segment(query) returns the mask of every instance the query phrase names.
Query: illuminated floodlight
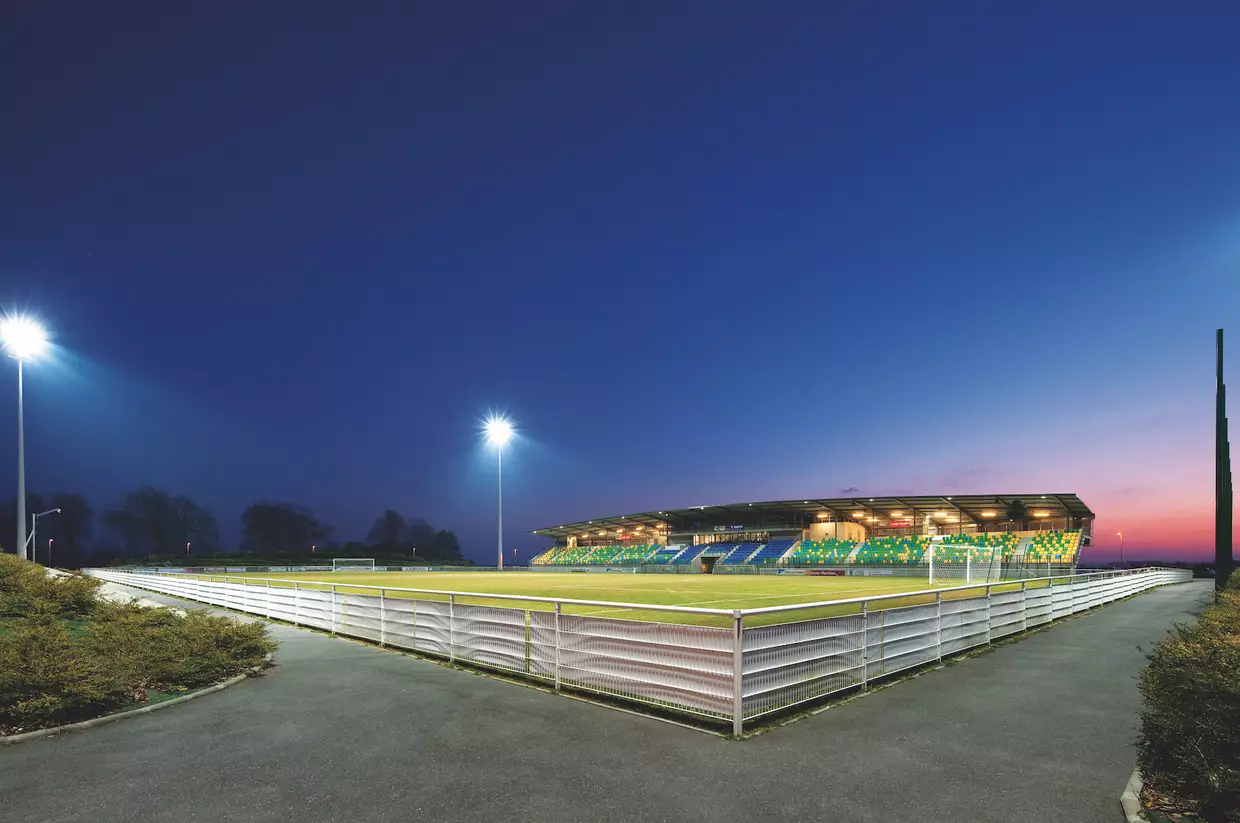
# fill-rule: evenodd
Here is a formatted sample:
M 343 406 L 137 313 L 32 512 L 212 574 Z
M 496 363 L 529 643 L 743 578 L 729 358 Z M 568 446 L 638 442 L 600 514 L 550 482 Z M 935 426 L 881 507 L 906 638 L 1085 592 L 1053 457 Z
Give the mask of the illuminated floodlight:
M 20 361 L 30 361 L 41 355 L 47 349 L 47 338 L 45 330 L 37 321 L 29 317 L 18 315 L 16 316 L 6 316 L 0 323 L 0 342 L 8 355 Z
M 489 444 L 496 448 L 497 470 L 497 569 L 502 571 L 504 566 L 503 557 L 503 476 L 502 467 L 503 449 L 507 442 L 513 438 L 515 432 L 513 423 L 506 416 L 493 414 L 483 422 L 482 430 Z
M 495 416 L 485 420 L 484 429 L 489 444 L 502 448 L 512 437 L 514 433 L 513 423 L 505 417 Z

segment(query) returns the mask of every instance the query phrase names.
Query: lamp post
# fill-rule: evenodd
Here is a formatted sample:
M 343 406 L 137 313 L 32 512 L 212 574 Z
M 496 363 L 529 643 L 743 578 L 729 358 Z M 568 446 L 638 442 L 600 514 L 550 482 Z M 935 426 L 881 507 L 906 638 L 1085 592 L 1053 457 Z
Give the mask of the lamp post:
M 497 456 L 498 514 L 497 569 L 502 571 L 504 566 L 502 535 L 502 459 L 503 447 L 513 437 L 514 429 L 512 422 L 505 417 L 499 416 L 493 416 L 485 422 L 484 429 L 488 442 L 496 448 Z
M 26 559 L 25 488 L 23 398 L 23 362 L 37 358 L 46 349 L 47 341 L 43 328 L 33 319 L 19 315 L 5 317 L 0 323 L 0 340 L 6 353 L 17 361 L 18 371 L 17 395 L 18 405 L 17 428 L 18 454 L 17 521 L 18 530 L 17 539 L 19 557 Z
M 191 543 L 187 541 L 186 546 L 186 555 L 188 556 L 190 555 L 190 551 Z
M 1123 549 L 1123 536 L 1122 532 L 1117 532 L 1120 541 L 1119 552 L 1119 557 L 1121 566 L 1125 565 L 1124 564 Z
M 32 520 L 29 540 L 30 550 L 30 559 L 36 562 L 37 544 L 35 537 L 37 530 L 37 523 L 38 519 L 49 514 L 56 513 L 61 513 L 61 508 L 55 508 L 32 515 Z
M 47 567 L 50 568 L 52 567 L 52 546 L 55 538 L 48 538 L 47 557 Z

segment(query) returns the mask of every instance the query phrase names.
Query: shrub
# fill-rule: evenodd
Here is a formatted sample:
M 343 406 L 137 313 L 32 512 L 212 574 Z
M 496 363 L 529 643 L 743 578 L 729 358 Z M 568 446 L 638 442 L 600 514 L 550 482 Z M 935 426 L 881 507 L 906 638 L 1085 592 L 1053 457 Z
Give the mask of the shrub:
M 1140 689 L 1144 699 L 1138 743 L 1138 761 L 1149 792 L 1183 801 L 1208 821 L 1240 821 L 1240 592 L 1229 586 L 1192 626 L 1177 626 L 1169 637 L 1157 643 L 1149 655 L 1149 664 L 1140 676 Z
M 9 555 L 0 554 L 0 617 L 19 617 L 34 614 L 54 614 L 68 618 L 84 617 L 95 603 L 100 581 L 80 575 L 66 574 L 50 575 L 44 567 Z
M 135 696 L 111 673 L 94 664 L 76 647 L 63 623 L 49 617 L 41 616 L 9 622 L 0 638 L 0 729 L 19 730 L 60 724 L 100 714 L 124 704 Z
M 105 713 L 147 699 L 149 690 L 182 691 L 202 687 L 257 666 L 275 646 L 262 623 L 244 623 L 194 610 L 184 615 L 168 608 L 152 608 L 97 599 L 98 581 L 78 576 L 49 577 L 43 567 L 10 557 L 0 559 L 0 734 L 69 723 Z M 86 623 L 68 623 L 74 618 L 86 618 Z
M 165 690 L 202 687 L 260 664 L 266 654 L 274 650 L 275 644 L 268 637 L 262 623 L 242 623 L 227 617 L 213 617 L 201 611 L 192 611 L 183 616 L 164 608 L 146 608 L 129 604 L 108 604 L 98 609 L 90 631 L 82 641 L 83 649 L 94 659 L 111 661 L 108 665 L 120 676 L 141 688 Z

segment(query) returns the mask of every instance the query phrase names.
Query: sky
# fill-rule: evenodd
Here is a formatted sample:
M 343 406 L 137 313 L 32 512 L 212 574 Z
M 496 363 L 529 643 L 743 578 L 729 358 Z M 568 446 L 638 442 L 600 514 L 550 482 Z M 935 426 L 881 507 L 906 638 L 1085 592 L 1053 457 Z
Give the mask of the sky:
M 5 72 L 0 307 L 40 315 L 56 339 L 55 356 L 26 370 L 28 488 L 81 490 L 100 511 L 140 484 L 190 496 L 216 513 L 225 545 L 239 541 L 239 513 L 253 500 L 289 500 L 312 508 L 343 540 L 360 539 L 385 507 L 455 530 L 474 560 L 495 556 L 495 461 L 476 431 L 489 410 L 510 413 L 522 435 L 504 454 L 504 541 L 527 556 L 545 545 L 528 531 L 592 517 L 673 507 L 839 494 L 1076 493 L 1096 512 L 1096 546 L 1083 559 L 1110 560 L 1123 530 L 1127 557 L 1206 557 L 1212 542 L 1214 329 L 1229 328 L 1232 397 L 1240 387 L 1240 54 L 1236 3 L 681 3 L 366 3 L 274 0 L 265 4 L 20 2 L 7 14 L 0 42 L 15 71 Z M 0 466 L 15 465 L 15 367 L 0 371 Z

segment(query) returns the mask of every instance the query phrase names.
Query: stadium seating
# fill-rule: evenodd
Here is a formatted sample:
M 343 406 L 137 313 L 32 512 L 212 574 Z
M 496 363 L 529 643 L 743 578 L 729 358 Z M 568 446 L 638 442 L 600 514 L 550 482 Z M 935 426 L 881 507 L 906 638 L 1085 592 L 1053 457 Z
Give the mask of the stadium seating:
M 829 538 L 822 541 L 803 541 L 793 554 L 788 559 L 789 565 L 837 565 L 846 563 L 851 553 L 856 547 L 856 542 L 852 540 L 842 540 L 835 538 Z
M 684 545 L 671 545 L 660 549 L 650 556 L 647 562 L 653 565 L 664 565 L 671 564 L 677 555 L 684 549 Z
M 557 563 L 557 559 L 560 554 L 565 551 L 565 547 L 553 547 L 535 557 L 530 561 L 531 565 L 553 565 Z
M 1036 533 L 1025 551 L 1024 558 L 1025 562 L 1039 563 L 1068 564 L 1076 562 L 1079 550 L 1081 533 L 1078 529 L 1068 531 L 1048 531 Z
M 704 543 L 700 543 L 695 545 L 690 546 L 686 549 L 673 561 L 675 565 L 682 565 L 690 563 L 697 558 L 708 545 Z
M 616 565 L 637 565 L 645 562 L 660 546 L 644 544 L 640 545 L 623 547 L 609 562 Z
M 908 537 L 882 537 L 867 541 L 857 552 L 854 563 L 863 564 L 881 564 L 885 565 L 902 564 L 915 564 L 921 561 L 929 540 L 928 536 L 920 536 Z
M 1003 562 L 1011 562 L 1016 547 L 1020 539 L 1018 534 L 1006 532 L 971 534 L 950 534 L 942 536 L 941 540 L 935 542 L 935 552 L 934 557 L 936 562 L 957 563 L 965 563 L 965 547 L 974 547 L 973 558 L 974 562 L 992 560 L 994 551 L 1001 551 Z
M 763 565 L 776 563 L 792 546 L 797 546 L 786 562 L 792 566 L 841 565 L 851 562 L 864 565 L 897 565 L 925 563 L 929 536 L 904 537 L 878 537 L 858 545 L 856 541 L 831 538 L 820 541 L 800 541 L 784 538 L 762 544 L 757 542 L 734 543 L 730 542 L 704 543 L 686 547 L 682 545 L 661 546 L 657 544 L 553 547 L 530 560 L 532 565 L 688 565 L 704 553 L 722 558 L 718 562 L 728 565 Z M 1001 551 L 1003 563 L 1013 562 L 1019 546 L 1023 546 L 1023 561 L 1033 563 L 1071 564 L 1077 562 L 1081 538 L 1080 530 L 1035 532 L 1031 538 L 1012 532 L 997 532 L 943 535 L 934 542 L 936 563 L 965 563 L 968 546 L 973 548 L 973 562 L 991 562 L 994 551 Z
M 734 565 L 744 564 L 752 554 L 754 554 L 762 545 L 755 542 L 745 542 L 736 546 L 721 562 L 725 564 Z
M 777 539 L 769 542 L 747 561 L 751 565 L 761 565 L 774 563 L 797 542 L 795 539 Z
M 594 551 L 594 547 L 581 547 L 569 548 L 565 547 L 554 559 L 552 564 L 557 565 L 579 565 L 585 563 L 585 559 L 590 553 Z
M 622 552 L 624 547 L 619 545 L 597 546 L 579 562 L 588 565 L 605 565 L 612 564 L 616 556 Z

